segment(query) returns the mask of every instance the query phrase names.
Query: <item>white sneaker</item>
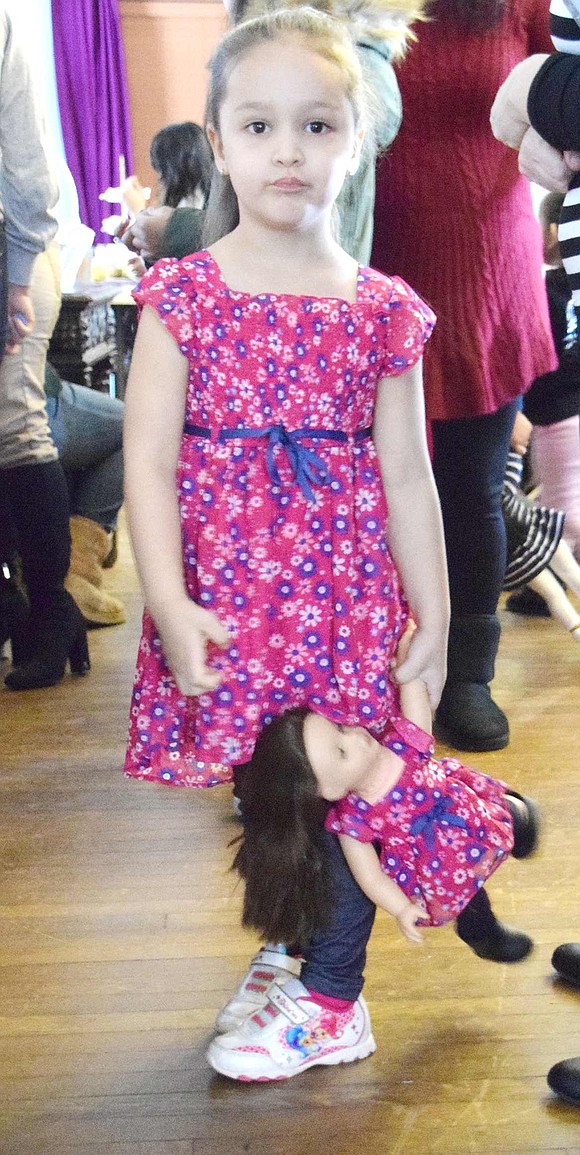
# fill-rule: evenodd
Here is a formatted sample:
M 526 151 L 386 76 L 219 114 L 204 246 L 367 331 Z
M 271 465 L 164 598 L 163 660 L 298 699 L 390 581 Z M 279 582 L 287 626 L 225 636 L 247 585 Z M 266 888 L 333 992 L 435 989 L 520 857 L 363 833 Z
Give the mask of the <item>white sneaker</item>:
M 333 1065 L 365 1058 L 376 1050 L 367 1008 L 362 996 L 345 1012 L 330 1011 L 313 1002 L 307 990 L 298 979 L 289 979 L 283 986 L 271 985 L 267 1005 L 245 1020 L 239 1029 L 215 1038 L 208 1049 L 207 1058 L 214 1070 L 227 1077 L 241 1081 L 269 1081 L 290 1078 L 315 1065 Z
M 268 1000 L 269 990 L 273 983 L 283 984 L 290 976 L 300 977 L 302 961 L 275 949 L 266 947 L 261 949 L 254 957 L 248 972 L 235 994 L 221 1010 L 216 1021 L 216 1031 L 220 1033 L 231 1032 L 240 1027 L 247 1017 L 264 1007 Z

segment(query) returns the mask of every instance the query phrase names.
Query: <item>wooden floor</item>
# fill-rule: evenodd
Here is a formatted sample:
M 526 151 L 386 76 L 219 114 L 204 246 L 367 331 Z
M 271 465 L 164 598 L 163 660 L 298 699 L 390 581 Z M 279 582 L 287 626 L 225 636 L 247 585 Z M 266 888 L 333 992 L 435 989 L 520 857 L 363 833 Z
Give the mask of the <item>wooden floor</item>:
M 507 752 L 472 757 L 472 761 L 539 799 L 546 819 L 543 849 L 531 862 L 508 861 L 489 886 L 499 914 L 532 933 L 538 945 L 529 959 L 512 968 L 479 961 L 449 929 L 429 932 L 425 948 L 414 948 L 394 933 L 386 915 L 379 914 L 369 953 L 366 990 L 377 1041 L 377 1054 L 362 1063 L 313 1071 L 280 1085 L 237 1085 L 213 1074 L 203 1058 L 217 1010 L 232 992 L 256 944 L 239 926 L 240 895 L 228 870 L 228 841 L 236 832 L 226 787 L 200 794 L 129 782 L 121 773 L 131 680 L 139 626 L 140 600 L 125 538 L 119 562 L 106 580 L 130 608 L 128 625 L 91 633 L 92 673 L 84 680 L 67 679 L 57 688 L 22 695 L 0 690 L 1 837 L 0 958 L 0 1150 L 3 1155 L 302 1155 L 321 1150 L 333 1155 L 419 1155 L 423 1153 L 482 1153 L 580 1152 L 580 1110 L 554 1101 L 545 1084 L 546 1071 L 559 1058 L 580 1054 L 580 994 L 553 981 L 551 950 L 562 941 L 580 940 L 580 648 L 551 621 L 519 619 L 505 612 L 495 692 L 511 719 L 512 740 Z

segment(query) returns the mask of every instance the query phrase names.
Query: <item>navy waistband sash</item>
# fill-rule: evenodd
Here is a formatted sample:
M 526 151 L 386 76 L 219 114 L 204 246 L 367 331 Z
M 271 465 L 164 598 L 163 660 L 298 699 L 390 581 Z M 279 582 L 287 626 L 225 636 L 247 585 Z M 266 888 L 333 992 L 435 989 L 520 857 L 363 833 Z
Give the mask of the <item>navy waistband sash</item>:
M 332 479 L 326 465 L 320 456 L 303 444 L 303 440 L 324 441 L 331 441 L 335 443 L 346 443 L 350 436 L 342 430 L 314 429 L 305 428 L 289 431 L 281 423 L 262 428 L 232 427 L 222 427 L 217 436 L 216 440 L 219 444 L 229 440 L 267 439 L 266 458 L 269 475 L 275 485 L 280 486 L 281 480 L 275 461 L 274 450 L 276 446 L 281 446 L 285 451 L 296 481 L 307 500 L 315 502 L 312 484 L 327 485 Z M 209 428 L 186 422 L 184 426 L 184 434 L 195 437 L 210 438 L 212 432 Z M 352 436 L 355 442 L 360 442 L 371 437 L 371 427 L 356 431 Z

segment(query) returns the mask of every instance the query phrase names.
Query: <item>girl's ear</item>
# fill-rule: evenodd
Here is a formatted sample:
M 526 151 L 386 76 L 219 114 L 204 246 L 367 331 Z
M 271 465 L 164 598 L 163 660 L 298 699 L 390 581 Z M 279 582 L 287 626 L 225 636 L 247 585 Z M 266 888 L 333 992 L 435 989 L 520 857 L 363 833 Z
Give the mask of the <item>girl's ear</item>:
M 347 174 L 350 176 L 354 175 L 357 171 L 360 163 L 361 152 L 365 134 L 363 128 L 360 128 L 356 135 L 353 148 L 353 153 L 347 169 Z
M 206 134 L 213 152 L 215 164 L 219 172 L 223 175 L 227 175 L 227 170 L 224 157 L 222 141 L 219 131 L 213 125 L 208 124 L 206 128 Z

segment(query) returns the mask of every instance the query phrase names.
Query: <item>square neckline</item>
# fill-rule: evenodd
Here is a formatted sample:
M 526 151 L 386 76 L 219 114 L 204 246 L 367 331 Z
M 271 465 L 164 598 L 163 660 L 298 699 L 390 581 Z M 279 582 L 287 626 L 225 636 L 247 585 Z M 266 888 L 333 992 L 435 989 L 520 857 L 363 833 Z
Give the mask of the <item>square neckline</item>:
M 264 292 L 252 293 L 248 291 L 232 289 L 228 284 L 217 261 L 209 249 L 203 249 L 200 254 L 208 258 L 224 290 L 233 298 L 243 298 L 249 300 L 277 300 L 292 299 L 302 301 L 310 301 L 333 302 L 346 305 L 350 308 L 357 308 L 360 304 L 360 289 L 365 280 L 362 266 L 357 261 L 356 290 L 355 301 L 349 301 L 345 297 L 335 296 L 320 296 L 313 294 L 281 293 Z

